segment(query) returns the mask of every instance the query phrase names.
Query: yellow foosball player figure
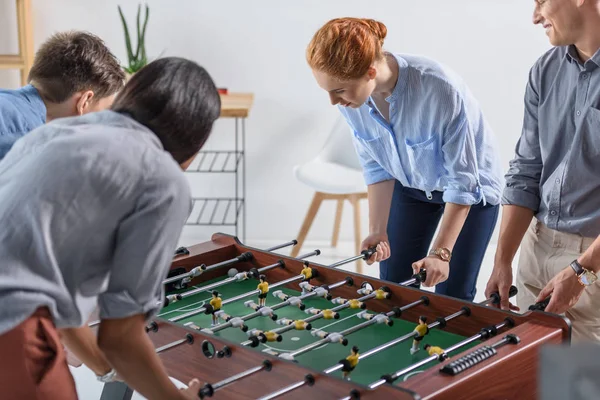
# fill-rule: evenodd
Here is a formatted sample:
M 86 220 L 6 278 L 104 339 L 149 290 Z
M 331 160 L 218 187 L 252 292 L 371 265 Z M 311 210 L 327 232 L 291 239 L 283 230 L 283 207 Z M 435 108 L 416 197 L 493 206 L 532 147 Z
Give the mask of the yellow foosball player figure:
M 258 302 L 260 307 L 264 307 L 266 303 L 266 298 L 269 291 L 269 285 L 264 274 L 261 274 L 259 278 L 260 282 L 257 287 L 258 290 L 260 290 L 260 294 L 258 296 Z
M 343 375 L 343 379 L 350 380 L 350 374 L 358 363 L 359 361 L 359 350 L 357 346 L 353 346 L 351 350 L 351 354 L 340 362 L 343 366 L 342 371 Z
M 426 350 L 430 356 L 435 355 L 440 356 L 444 356 L 445 354 L 445 350 L 437 346 L 432 346 L 429 344 L 425 344 L 424 348 L 425 352 Z
M 419 316 L 418 324 L 413 331 L 417 332 L 417 336 L 414 338 L 412 346 L 409 352 L 414 355 L 419 349 L 418 345 L 419 343 L 429 331 L 428 325 L 426 324 L 427 318 L 423 316 Z
M 304 264 L 305 265 L 303 269 L 300 271 L 301 275 L 303 275 L 306 282 L 310 281 L 310 280 L 313 276 L 313 272 L 311 267 L 310 267 L 308 262 L 305 261 Z M 302 294 L 308 293 L 307 292 L 303 286 L 302 288 Z
M 304 265 L 305 265 L 303 269 L 301 270 L 301 274 L 304 275 L 305 280 L 308 281 L 312 278 L 312 268 L 310 267 L 308 262 L 305 262 Z
M 219 296 L 219 294 L 217 291 L 213 291 L 212 294 L 212 298 L 209 303 L 212 307 L 212 321 L 211 326 L 214 326 L 218 324 L 218 318 L 216 314 L 221 308 L 222 300 Z

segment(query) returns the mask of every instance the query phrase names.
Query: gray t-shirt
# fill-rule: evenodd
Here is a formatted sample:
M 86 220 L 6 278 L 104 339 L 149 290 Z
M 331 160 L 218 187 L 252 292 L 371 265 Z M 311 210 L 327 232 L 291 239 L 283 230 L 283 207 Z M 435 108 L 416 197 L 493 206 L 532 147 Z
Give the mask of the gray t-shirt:
M 150 130 L 127 116 L 109 110 L 80 117 L 56 120 L 33 131 L 18 141 L 0 164 L 0 334 L 18 325 L 40 306 L 49 306 L 58 328 L 82 326 L 98 304 L 101 318 L 119 318 L 140 314 L 150 317 L 159 310 L 163 292 L 162 280 L 166 277 L 182 228 L 191 210 L 191 192 L 183 171 Z

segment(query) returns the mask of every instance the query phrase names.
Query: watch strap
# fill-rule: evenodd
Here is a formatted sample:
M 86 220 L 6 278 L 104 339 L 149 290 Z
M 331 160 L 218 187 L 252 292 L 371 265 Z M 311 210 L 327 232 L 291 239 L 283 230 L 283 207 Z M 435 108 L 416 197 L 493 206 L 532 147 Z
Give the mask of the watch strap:
M 584 273 L 585 271 L 584 269 L 577 260 L 575 260 L 571 262 L 570 266 L 578 277 Z
M 116 375 L 116 371 L 113 367 L 113 369 L 103 376 L 97 375 L 97 380 L 101 382 L 106 383 L 113 382 Z

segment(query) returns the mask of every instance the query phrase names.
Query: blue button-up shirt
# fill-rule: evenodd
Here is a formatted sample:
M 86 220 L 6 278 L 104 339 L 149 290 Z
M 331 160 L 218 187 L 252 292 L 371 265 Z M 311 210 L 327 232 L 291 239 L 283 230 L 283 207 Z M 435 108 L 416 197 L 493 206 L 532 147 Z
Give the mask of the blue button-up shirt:
M 471 92 L 456 74 L 442 65 L 424 57 L 411 55 L 395 55 L 399 65 L 398 80 L 392 94 L 386 100 L 389 104 L 389 123 L 382 117 L 372 99 L 356 109 L 339 107 L 354 133 L 354 142 L 363 170 L 367 185 L 396 178 L 403 186 L 425 191 L 430 199 L 432 191 L 442 191 L 444 202 L 468 205 L 481 203 L 499 204 L 504 182 L 500 159 L 495 145 L 492 131 L 485 119 L 479 106 Z
M 600 236 L 600 49 L 585 63 L 580 62 L 575 46 L 553 48 L 540 58 L 531 69 L 525 96 L 525 110 L 522 134 L 516 147 L 516 153 L 506 177 L 506 188 L 503 195 L 502 203 L 522 206 L 534 210 L 538 219 L 551 229 L 591 237 Z
M 3 158 L 17 140 L 32 130 L 42 125 L 46 122 L 46 107 L 37 89 L 30 85 L 28 85 L 16 90 L 6 90 L 0 89 L 0 160 Z

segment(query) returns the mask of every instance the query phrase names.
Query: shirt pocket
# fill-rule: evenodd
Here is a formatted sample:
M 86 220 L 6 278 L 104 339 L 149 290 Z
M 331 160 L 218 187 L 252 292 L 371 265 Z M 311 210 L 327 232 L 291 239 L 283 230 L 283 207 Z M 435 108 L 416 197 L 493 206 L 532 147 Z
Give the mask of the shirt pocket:
M 431 190 L 435 188 L 443 170 L 443 163 L 437 135 L 433 135 L 424 141 L 417 143 L 413 143 L 405 138 L 405 143 L 410 171 L 407 171 L 407 175 L 411 178 L 411 185 L 416 188 L 424 190 Z
M 582 152 L 584 157 L 595 156 L 600 155 L 600 109 L 589 107 L 584 123 L 585 125 L 585 132 L 582 132 L 583 135 L 582 140 Z
M 383 168 L 388 173 L 398 179 L 398 170 L 400 166 L 400 163 L 398 154 L 394 140 L 391 135 L 381 135 L 365 139 L 360 136 L 356 136 L 360 144 L 377 164 Z

